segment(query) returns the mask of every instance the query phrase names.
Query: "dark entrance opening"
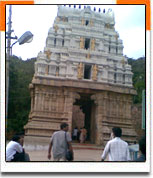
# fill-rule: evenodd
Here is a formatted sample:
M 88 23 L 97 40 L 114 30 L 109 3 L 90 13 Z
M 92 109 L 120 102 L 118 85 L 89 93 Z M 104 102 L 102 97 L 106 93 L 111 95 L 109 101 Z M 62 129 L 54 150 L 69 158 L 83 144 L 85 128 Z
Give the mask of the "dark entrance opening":
M 87 19 L 85 25 L 86 23 L 86 27 L 89 23 L 89 21 Z
M 123 74 L 123 84 L 125 84 L 125 74 Z
M 85 44 L 84 48 L 87 49 L 91 48 L 90 47 L 90 39 L 86 38 L 85 40 Z
M 91 77 L 91 65 L 85 65 L 84 70 L 84 79 L 90 79 Z
M 114 83 L 116 83 L 116 72 L 114 75 Z
M 96 131 L 95 127 L 96 123 L 95 122 L 95 106 L 94 101 L 90 99 L 91 95 L 92 94 L 84 94 L 80 93 L 78 94 L 82 97 L 74 103 L 74 105 L 78 105 L 83 113 L 84 113 L 84 124 L 82 126 L 83 128 L 84 126 L 87 131 L 87 134 L 86 141 L 91 143 L 95 143 L 95 129 Z M 73 119 L 75 119 L 74 117 Z

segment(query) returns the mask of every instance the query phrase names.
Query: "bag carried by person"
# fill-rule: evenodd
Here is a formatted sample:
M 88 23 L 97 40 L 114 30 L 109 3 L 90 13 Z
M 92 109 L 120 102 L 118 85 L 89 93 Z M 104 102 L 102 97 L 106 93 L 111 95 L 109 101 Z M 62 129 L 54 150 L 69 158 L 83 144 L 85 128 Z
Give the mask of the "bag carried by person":
M 65 138 L 67 145 L 66 156 L 66 160 L 71 161 L 73 161 L 73 155 L 72 151 L 69 150 L 69 145 L 66 138 L 66 131 L 65 134 Z
M 68 149 L 66 152 L 66 160 L 71 161 L 73 161 L 73 153 Z

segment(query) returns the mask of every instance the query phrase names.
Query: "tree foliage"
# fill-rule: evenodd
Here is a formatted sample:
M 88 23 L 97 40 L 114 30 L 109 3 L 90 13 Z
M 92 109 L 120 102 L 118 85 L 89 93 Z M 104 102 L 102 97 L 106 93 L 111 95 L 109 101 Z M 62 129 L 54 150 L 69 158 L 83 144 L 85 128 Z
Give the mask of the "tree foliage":
M 134 102 L 135 104 L 137 103 L 141 103 L 142 101 L 142 91 L 145 90 L 146 80 L 146 68 L 145 59 L 146 58 L 142 57 L 140 58 L 139 58 L 136 60 L 130 58 L 128 59 L 128 63 L 132 66 L 133 78 L 133 85 L 137 92 L 137 94 L 134 98 Z
M 24 61 L 22 59 L 15 56 L 13 56 L 12 58 L 11 56 L 9 67 L 9 91 L 8 110 L 7 130 L 7 133 L 9 133 L 11 134 L 15 132 L 21 132 L 23 131 L 23 127 L 27 122 L 30 109 L 30 104 L 31 102 L 29 88 L 29 84 L 31 83 L 33 75 L 34 75 L 34 63 L 36 60 L 35 58 Z M 8 135 L 9 138 L 9 134 Z

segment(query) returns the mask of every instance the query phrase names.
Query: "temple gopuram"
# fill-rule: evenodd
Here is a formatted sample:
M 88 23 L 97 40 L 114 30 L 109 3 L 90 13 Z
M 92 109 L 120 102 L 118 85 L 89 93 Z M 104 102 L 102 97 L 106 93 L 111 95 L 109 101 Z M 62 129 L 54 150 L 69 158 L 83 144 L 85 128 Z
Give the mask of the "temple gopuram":
M 90 6 L 86 6 L 82 9 L 82 7 L 58 5 L 58 11 L 52 27 L 49 29 L 45 47 L 43 52 L 39 52 L 35 65 L 35 72 L 31 84 L 29 85 L 31 96 L 31 109 L 28 122 L 25 126 L 25 144 L 31 144 L 48 143 L 53 132 L 60 130 L 60 124 L 64 122 L 68 123 L 70 133 L 76 127 L 80 128 L 85 126 L 88 134 L 87 139 L 89 143 L 91 143 L 104 146 L 109 139 L 112 127 L 121 127 L 123 132 L 123 139 L 132 144 L 136 138 L 136 133 L 133 127 L 132 122 L 131 108 L 132 104 L 132 98 L 136 93 L 135 89 L 133 88 L 131 66 L 128 64 L 127 57 L 123 55 L 123 41 L 120 39 L 119 34 L 115 29 L 115 15 L 111 8 L 106 11 L 101 9 L 100 8 L 97 12 L 96 9 L 92 10 Z

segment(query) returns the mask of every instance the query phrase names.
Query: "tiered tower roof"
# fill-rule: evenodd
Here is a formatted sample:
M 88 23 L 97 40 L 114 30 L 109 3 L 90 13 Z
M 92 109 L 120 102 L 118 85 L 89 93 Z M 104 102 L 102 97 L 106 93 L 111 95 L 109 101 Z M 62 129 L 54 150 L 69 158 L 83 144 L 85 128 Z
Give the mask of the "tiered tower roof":
M 84 7 L 84 9 L 73 7 L 75 8 L 59 5 L 58 8 L 57 17 L 55 18 L 53 26 L 49 29 L 48 34 L 46 41 L 46 45 L 43 52 L 38 53 L 37 61 L 35 65 L 35 76 L 38 76 L 51 78 L 76 80 L 105 83 L 115 85 L 119 85 L 128 87 L 132 87 L 132 77 L 131 66 L 128 64 L 127 59 L 123 54 L 123 43 L 119 36 L 118 32 L 115 29 L 115 19 L 114 12 L 110 9 L 106 12 L 100 9 L 96 13 L 96 9 L 92 10 L 90 6 Z

